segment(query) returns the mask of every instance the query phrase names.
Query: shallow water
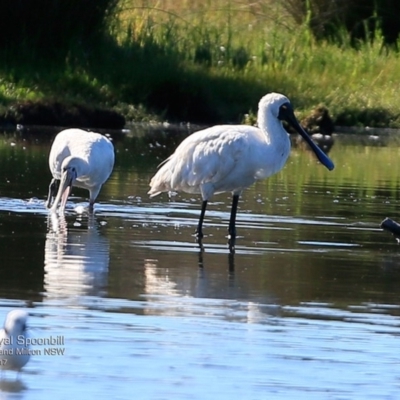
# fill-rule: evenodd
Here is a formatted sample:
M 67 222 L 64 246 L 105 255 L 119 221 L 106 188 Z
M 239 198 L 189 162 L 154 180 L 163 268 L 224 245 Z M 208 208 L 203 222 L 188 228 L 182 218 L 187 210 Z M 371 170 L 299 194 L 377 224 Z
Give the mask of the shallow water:
M 400 387 L 399 356 L 400 308 L 400 252 L 395 239 L 378 226 L 386 216 L 398 220 L 399 187 L 398 142 L 394 137 L 337 137 L 330 154 L 337 166 L 333 172 L 326 171 L 305 149 L 294 149 L 287 165 L 279 174 L 248 189 L 240 200 L 237 222 L 238 237 L 235 254 L 229 254 L 226 235 L 230 209 L 230 195 L 215 196 L 205 217 L 203 252 L 192 235 L 196 226 L 200 204 L 198 196 L 180 194 L 170 199 L 165 194 L 152 200 L 147 197 L 148 183 L 157 166 L 173 149 L 184 134 L 162 129 L 157 131 L 111 134 L 116 147 L 116 165 L 113 174 L 99 196 L 94 218 L 89 218 L 82 210 L 87 204 L 86 192 L 77 188 L 69 202 L 65 219 L 52 220 L 44 206 L 50 175 L 46 161 L 53 132 L 5 132 L 0 138 L 0 233 L 1 237 L 0 300 L 2 316 L 15 307 L 27 308 L 30 314 L 29 325 L 31 338 L 63 337 L 63 344 L 31 346 L 36 353 L 15 381 L 15 373 L 7 372 L 0 384 L 1 398 L 47 398 L 184 399 L 367 399 L 397 399 Z M 54 349 L 54 355 L 45 354 L 48 349 Z

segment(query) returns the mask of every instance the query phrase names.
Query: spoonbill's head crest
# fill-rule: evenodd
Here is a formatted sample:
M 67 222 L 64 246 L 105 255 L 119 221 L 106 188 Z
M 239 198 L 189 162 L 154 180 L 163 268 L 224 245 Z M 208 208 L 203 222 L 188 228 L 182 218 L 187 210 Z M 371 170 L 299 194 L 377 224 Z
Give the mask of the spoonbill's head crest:
M 259 102 L 259 110 L 262 111 L 271 113 L 273 117 L 278 118 L 279 116 L 281 106 L 285 104 L 289 104 L 291 108 L 289 99 L 285 96 L 282 94 L 273 92 L 268 94 L 261 98 Z
M 62 173 L 62 175 L 67 174 L 68 174 L 69 178 L 72 179 L 72 184 L 80 174 L 81 164 L 82 166 L 82 160 L 79 158 L 70 156 L 70 157 L 65 158 L 63 162 L 61 167 Z
M 6 317 L 4 325 L 4 329 L 8 335 L 18 335 L 23 334 L 26 330 L 27 326 L 26 324 L 28 316 L 27 312 L 23 310 L 13 310 L 8 313 Z
M 62 176 L 65 176 L 65 179 L 69 186 L 72 186 L 78 175 L 77 170 L 77 168 L 71 165 L 72 166 L 64 167 L 62 171 Z
M 284 120 L 292 126 L 303 138 L 314 152 L 321 163 L 330 170 L 334 169 L 334 164 L 326 154 L 314 143 L 309 135 L 299 123 L 295 117 L 293 108 L 288 98 L 282 94 L 276 93 L 269 93 L 260 100 L 259 107 L 259 112 L 266 113 L 264 118 L 268 119 L 268 114 L 282 121 Z

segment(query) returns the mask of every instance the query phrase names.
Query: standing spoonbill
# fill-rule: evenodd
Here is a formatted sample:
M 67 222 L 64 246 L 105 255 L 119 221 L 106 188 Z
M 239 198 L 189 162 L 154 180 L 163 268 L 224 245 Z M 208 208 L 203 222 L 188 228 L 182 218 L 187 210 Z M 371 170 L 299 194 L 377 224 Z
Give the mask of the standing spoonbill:
M 67 129 L 58 133 L 52 145 L 49 157 L 49 165 L 53 178 L 50 184 L 46 207 L 51 209 L 55 213 L 60 202 L 60 214 L 64 213 L 65 208 L 68 197 L 73 186 L 79 187 L 89 190 L 89 212 L 93 214 L 94 203 L 99 193 L 102 186 L 109 177 L 113 169 L 115 156 L 114 155 L 114 147 L 110 140 L 104 136 L 98 133 L 90 132 L 79 129 Z M 53 206 L 52 201 L 55 196 Z
M 3 329 L 0 330 L 0 349 L 2 362 L 0 364 L 0 368 L 6 370 L 14 370 L 19 372 L 26 364 L 30 359 L 29 344 L 26 333 L 28 313 L 23 310 L 16 309 L 9 312 L 6 317 Z
M 319 160 L 323 164 L 330 170 L 334 169 L 334 164 L 314 142 L 298 122 L 289 99 L 280 93 L 269 93 L 260 100 L 257 119 L 258 127 L 243 125 L 218 125 L 194 133 L 188 137 L 180 144 L 172 155 L 161 164 L 159 170 L 151 180 L 149 194 L 151 198 L 163 192 L 176 191 L 183 191 L 189 193 L 202 194 L 202 206 L 198 225 L 195 233 L 200 240 L 203 236 L 202 227 L 208 200 L 215 194 L 226 192 L 232 192 L 233 198 L 228 233 L 230 249 L 233 250 L 236 234 L 235 222 L 239 197 L 243 190 L 257 181 L 269 177 L 282 169 L 290 153 L 290 141 L 289 136 L 282 124 L 282 120 L 288 121 L 304 139 L 315 153 Z

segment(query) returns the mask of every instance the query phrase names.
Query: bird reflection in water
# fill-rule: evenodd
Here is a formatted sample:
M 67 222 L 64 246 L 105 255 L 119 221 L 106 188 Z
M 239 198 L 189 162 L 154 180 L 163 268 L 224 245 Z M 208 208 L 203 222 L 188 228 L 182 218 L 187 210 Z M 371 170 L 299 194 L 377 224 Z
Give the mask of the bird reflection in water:
M 81 215 L 72 228 L 68 227 L 65 218 L 50 214 L 49 219 L 49 226 L 45 244 L 45 260 L 44 264 L 45 274 L 44 280 L 45 292 L 48 298 L 67 298 L 77 296 L 102 296 L 105 292 L 108 280 L 109 256 L 109 241 L 99 231 L 99 227 L 94 215 L 89 215 L 86 221 Z
M 168 308 L 170 312 L 178 306 L 180 307 L 181 302 L 178 298 L 187 297 L 202 298 L 213 297 L 214 284 L 212 279 L 208 276 L 213 274 L 213 268 L 207 268 L 203 259 L 204 251 L 197 252 L 198 257 L 197 262 L 198 267 L 197 274 L 192 273 L 181 275 L 182 271 L 180 267 L 176 268 L 171 267 L 163 261 L 161 261 L 156 258 L 146 258 L 144 261 L 144 280 L 143 295 L 151 302 L 154 298 L 159 301 L 161 295 L 163 300 L 164 304 L 170 304 Z M 235 281 L 234 270 L 234 254 L 230 254 L 227 258 L 227 285 L 223 289 L 233 294 L 229 298 L 234 298 L 237 290 Z M 152 313 L 152 306 L 151 310 L 147 310 L 148 313 Z
M 182 265 L 175 268 L 169 264 L 154 258 L 148 258 L 144 260 L 144 279 L 143 296 L 146 300 L 143 304 L 143 313 L 147 315 L 192 316 L 213 316 L 231 321 L 238 321 L 250 324 L 268 324 L 275 323 L 275 317 L 280 316 L 282 309 L 275 297 L 266 295 L 260 297 L 250 296 L 251 300 L 238 300 L 249 295 L 247 287 L 236 280 L 234 273 L 230 271 L 226 272 L 227 279 L 216 278 L 221 273 L 214 270 L 215 264 L 206 266 L 207 262 L 207 256 L 204 261 L 202 251 L 198 256 L 198 269 L 197 274 L 189 267 L 186 271 L 182 271 Z M 229 268 L 233 268 L 234 255 L 230 255 L 227 259 Z M 270 297 L 270 302 L 264 301 Z
M 232 251 L 228 253 L 227 260 L 228 260 L 227 264 L 229 273 L 231 277 L 233 277 L 235 266 L 235 253 L 233 248 Z M 205 269 L 204 268 L 204 257 L 203 259 L 204 252 L 204 248 L 200 241 L 199 246 L 200 250 L 198 253 L 198 265 L 201 270 Z

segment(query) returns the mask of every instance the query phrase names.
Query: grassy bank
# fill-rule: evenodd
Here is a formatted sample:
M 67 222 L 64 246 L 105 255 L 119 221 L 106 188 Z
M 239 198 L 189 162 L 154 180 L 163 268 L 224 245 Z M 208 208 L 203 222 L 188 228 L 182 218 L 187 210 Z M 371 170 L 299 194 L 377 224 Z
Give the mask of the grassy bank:
M 111 109 L 123 114 L 127 121 L 160 120 L 198 122 L 202 123 L 235 122 L 243 120 L 247 113 L 255 113 L 260 96 L 270 91 L 284 92 L 293 102 L 300 117 L 306 115 L 319 104 L 325 104 L 337 125 L 387 127 L 400 128 L 400 103 L 397 98 L 400 88 L 400 60 L 398 52 L 384 50 L 379 39 L 371 43 L 361 43 L 357 50 L 351 47 L 347 35 L 343 33 L 340 45 L 315 41 L 306 26 L 297 26 L 277 2 L 242 2 L 234 0 L 202 1 L 177 0 L 145 1 L 122 0 L 106 35 L 91 44 L 73 43 L 65 56 L 49 58 L 30 50 L 21 48 L 2 50 L 0 54 L 0 115 L 18 117 L 17 102 L 59 102 L 73 106 L 81 105 Z

